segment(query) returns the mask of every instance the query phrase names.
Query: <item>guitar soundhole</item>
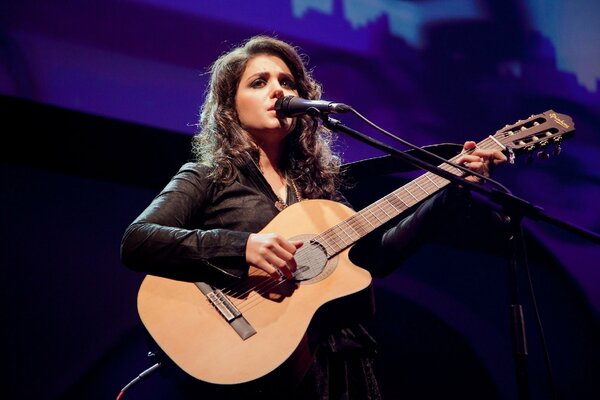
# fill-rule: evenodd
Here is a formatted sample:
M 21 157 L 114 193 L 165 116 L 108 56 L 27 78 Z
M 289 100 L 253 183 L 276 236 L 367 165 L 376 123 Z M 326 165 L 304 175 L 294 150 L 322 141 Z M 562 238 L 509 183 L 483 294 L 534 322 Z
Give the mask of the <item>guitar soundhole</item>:
M 335 267 L 335 263 L 333 259 L 328 262 L 327 255 L 322 245 L 317 242 L 309 240 L 316 235 L 301 235 L 291 238 L 295 240 L 303 240 L 304 244 L 296 253 L 294 257 L 298 267 L 294 275 L 295 281 L 304 281 L 301 283 L 313 283 L 321 280 L 329 276 Z

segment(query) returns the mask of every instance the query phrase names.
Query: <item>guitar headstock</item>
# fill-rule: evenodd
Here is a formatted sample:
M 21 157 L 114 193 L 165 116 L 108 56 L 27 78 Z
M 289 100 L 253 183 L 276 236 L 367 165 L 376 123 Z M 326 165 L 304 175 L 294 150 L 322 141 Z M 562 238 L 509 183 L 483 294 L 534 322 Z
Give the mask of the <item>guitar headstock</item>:
M 495 133 L 492 138 L 500 144 L 509 152 L 512 163 L 514 158 L 514 154 L 521 152 L 531 152 L 537 148 L 541 148 L 540 155 L 547 159 L 548 154 L 545 148 L 550 144 L 555 144 L 554 154 L 558 154 L 561 148 L 560 144 L 564 137 L 567 137 L 575 131 L 574 123 L 568 115 L 556 113 L 552 109 L 543 113 L 534 115 L 524 120 L 519 120 L 516 124 L 506 126 Z

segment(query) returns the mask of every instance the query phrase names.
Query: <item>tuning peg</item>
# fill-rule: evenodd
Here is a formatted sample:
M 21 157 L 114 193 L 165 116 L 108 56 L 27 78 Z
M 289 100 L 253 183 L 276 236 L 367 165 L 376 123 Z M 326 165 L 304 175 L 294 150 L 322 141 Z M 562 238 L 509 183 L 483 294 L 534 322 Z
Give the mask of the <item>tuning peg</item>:
M 550 156 L 547 151 L 547 147 L 548 143 L 547 141 L 543 141 L 540 145 L 540 150 L 537 154 L 537 158 L 541 160 L 545 160 L 549 159 Z
M 562 149 L 560 141 L 559 143 L 558 141 L 555 145 L 553 152 L 553 155 L 557 156 L 561 153 Z
M 546 150 L 544 148 L 537 153 L 537 158 L 541 160 L 546 160 L 550 158 L 550 156 Z
M 533 161 L 533 150 L 529 150 L 527 153 L 527 158 L 525 159 L 525 163 L 526 165 L 530 165 Z
M 508 152 L 508 161 L 511 165 L 515 164 L 515 159 L 516 157 L 514 152 L 512 148 L 510 147 L 509 146 L 507 150 Z

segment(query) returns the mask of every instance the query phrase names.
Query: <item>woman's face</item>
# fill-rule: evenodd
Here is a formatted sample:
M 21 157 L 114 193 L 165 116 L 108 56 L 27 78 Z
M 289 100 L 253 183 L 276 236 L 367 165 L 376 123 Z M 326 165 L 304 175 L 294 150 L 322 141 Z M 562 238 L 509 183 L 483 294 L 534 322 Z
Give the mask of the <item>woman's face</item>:
M 294 127 L 294 118 L 278 118 L 275 111 L 275 103 L 278 98 L 289 95 L 298 96 L 296 85 L 293 75 L 283 60 L 276 56 L 265 54 L 260 54 L 249 60 L 240 80 L 235 99 L 236 109 L 242 126 L 256 141 L 281 141 Z

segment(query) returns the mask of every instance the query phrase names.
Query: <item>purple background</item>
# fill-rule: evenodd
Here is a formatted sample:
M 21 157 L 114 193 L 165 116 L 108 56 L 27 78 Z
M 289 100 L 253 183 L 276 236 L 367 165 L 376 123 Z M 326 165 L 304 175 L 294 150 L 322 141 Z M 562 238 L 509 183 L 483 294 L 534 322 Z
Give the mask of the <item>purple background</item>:
M 195 1 L 173 0 L 103 1 L 8 1 L 0 4 L 0 92 L 9 104 L 19 100 L 56 107 L 41 115 L 22 105 L 17 114 L 4 107 L 2 158 L 2 264 L 6 273 L 2 290 L 6 316 L 2 334 L 7 348 L 8 394 L 28 398 L 109 398 L 149 364 L 134 301 L 142 277 L 121 267 L 117 250 L 124 227 L 137 215 L 188 156 L 187 147 L 196 122 L 210 63 L 231 46 L 256 33 L 274 34 L 299 46 L 309 57 L 316 78 L 324 84 L 323 98 L 349 104 L 375 123 L 417 145 L 482 139 L 517 120 L 551 109 L 573 117 L 577 134 L 563 144 L 561 156 L 526 163 L 524 157 L 497 171 L 495 178 L 521 197 L 544 209 L 549 216 L 600 233 L 600 92 L 600 28 L 593 22 L 600 14 L 600 5 L 594 1 L 266 1 Z M 371 326 L 380 346 L 379 375 L 386 398 L 454 394 L 466 398 L 516 398 L 508 316 L 509 283 L 506 260 L 448 249 L 443 253 L 426 249 L 386 280 L 376 281 L 379 311 Z M 525 219 L 525 227 L 532 236 L 531 255 L 532 276 L 559 393 L 569 399 L 598 397 L 600 284 L 599 246 L 572 233 L 544 222 Z M 533 398 L 547 398 L 549 385 L 524 275 L 521 279 L 530 349 L 530 386 Z M 347 162 L 378 156 L 382 153 L 340 135 L 339 148 Z M 128 391 L 128 398 L 161 398 L 162 382 L 155 376 Z M 394 144 L 349 115 L 341 121 L 386 143 Z M 128 170 L 163 171 L 149 184 L 140 176 L 125 180 Z M 113 122 L 120 128 L 103 130 L 96 124 Z M 75 124 L 62 110 L 72 111 L 82 122 Z M 166 154 L 149 152 L 149 142 Z

